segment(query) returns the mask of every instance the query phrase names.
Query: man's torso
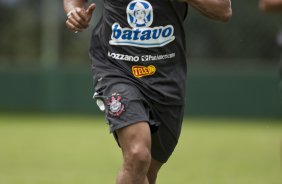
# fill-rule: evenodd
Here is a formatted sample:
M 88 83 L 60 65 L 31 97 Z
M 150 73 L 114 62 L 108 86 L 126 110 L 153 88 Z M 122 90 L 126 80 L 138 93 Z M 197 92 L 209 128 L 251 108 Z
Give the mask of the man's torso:
M 93 64 L 92 68 L 95 76 L 95 86 L 100 78 L 111 78 L 110 82 L 130 81 L 140 89 L 145 94 L 154 100 L 161 103 L 168 104 L 183 104 L 185 90 L 186 68 L 185 36 L 183 28 L 183 21 L 187 12 L 187 4 L 178 2 L 166 0 L 105 0 L 103 15 L 99 23 L 93 32 L 92 42 L 90 52 L 92 58 Z

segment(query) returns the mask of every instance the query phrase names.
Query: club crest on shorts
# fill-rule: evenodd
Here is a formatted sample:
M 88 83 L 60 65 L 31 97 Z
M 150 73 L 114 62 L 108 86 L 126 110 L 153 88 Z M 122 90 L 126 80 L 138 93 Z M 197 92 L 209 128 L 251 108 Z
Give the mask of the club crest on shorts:
M 109 115 L 114 117 L 118 117 L 125 111 L 125 107 L 123 103 L 121 102 L 122 98 L 119 94 L 114 93 L 107 101 L 108 108 L 109 106 L 108 113 Z
M 120 22 L 115 22 L 112 26 L 112 32 L 111 39 L 109 42 L 110 45 L 125 45 L 139 47 L 147 48 L 154 47 L 162 47 L 167 44 L 175 40 L 174 31 L 174 27 L 171 25 L 160 26 L 154 27 L 150 27 L 153 23 L 154 18 L 153 9 L 152 5 L 148 1 L 144 0 L 132 0 L 128 5 L 126 11 L 127 17 L 127 21 L 130 27 L 121 27 Z

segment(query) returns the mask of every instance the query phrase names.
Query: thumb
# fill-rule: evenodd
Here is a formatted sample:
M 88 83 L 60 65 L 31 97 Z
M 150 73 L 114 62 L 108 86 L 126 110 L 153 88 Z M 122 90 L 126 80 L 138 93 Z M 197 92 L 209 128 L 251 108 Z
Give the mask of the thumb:
M 87 14 L 92 15 L 92 14 L 96 7 L 96 5 L 97 4 L 93 3 L 91 4 L 90 4 L 86 11 Z

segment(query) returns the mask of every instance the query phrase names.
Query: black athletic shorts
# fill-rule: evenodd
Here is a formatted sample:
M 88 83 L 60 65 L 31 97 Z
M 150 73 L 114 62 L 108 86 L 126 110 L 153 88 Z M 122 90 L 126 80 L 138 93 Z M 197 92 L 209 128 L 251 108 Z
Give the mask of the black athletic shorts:
M 165 106 L 152 101 L 138 90 L 137 86 L 127 83 L 120 83 L 112 83 L 100 85 L 97 85 L 95 91 L 94 98 L 100 110 L 104 111 L 106 115 L 106 119 L 109 125 L 111 134 L 113 133 L 118 129 L 140 122 L 148 122 L 151 129 L 152 142 L 151 153 L 153 158 L 163 163 L 166 162 L 172 153 L 178 141 L 180 134 L 184 111 L 184 106 Z

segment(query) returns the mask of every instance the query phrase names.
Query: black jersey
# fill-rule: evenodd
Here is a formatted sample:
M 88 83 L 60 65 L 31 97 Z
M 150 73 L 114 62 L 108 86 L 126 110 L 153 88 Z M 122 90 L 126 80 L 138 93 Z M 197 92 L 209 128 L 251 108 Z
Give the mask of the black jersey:
M 187 73 L 185 43 L 185 35 L 183 27 L 183 22 L 187 13 L 187 4 L 182 2 L 166 0 L 105 0 L 102 18 L 94 30 L 91 41 L 90 56 L 92 60 L 92 68 L 94 75 L 94 85 L 96 86 L 101 81 L 105 81 L 114 83 L 123 82 L 137 86 L 139 90 L 149 98 L 162 104 L 182 105 L 184 102 L 186 74 Z

